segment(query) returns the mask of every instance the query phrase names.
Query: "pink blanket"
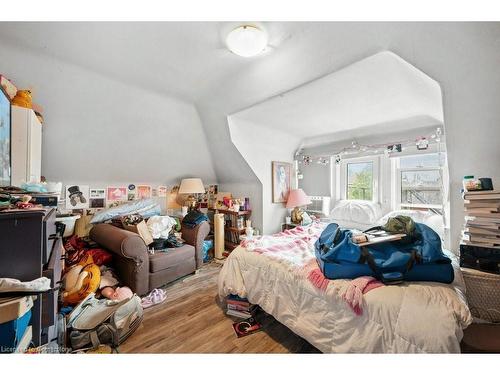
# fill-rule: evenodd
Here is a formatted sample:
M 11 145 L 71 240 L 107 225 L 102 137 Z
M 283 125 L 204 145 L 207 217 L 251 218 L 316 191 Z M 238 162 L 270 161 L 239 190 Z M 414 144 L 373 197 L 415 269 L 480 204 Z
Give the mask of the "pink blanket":
M 325 227 L 325 223 L 315 222 L 307 227 L 297 227 L 293 229 L 271 235 L 265 235 L 242 241 L 241 245 L 248 250 L 264 255 L 288 266 L 292 272 L 305 277 L 317 288 L 323 291 L 327 290 L 328 286 L 332 281 L 325 278 L 316 261 L 314 253 L 314 244 Z M 363 295 L 374 289 L 384 285 L 370 276 L 356 278 L 347 283 L 341 288 L 340 295 L 357 315 L 362 315 L 362 309 Z

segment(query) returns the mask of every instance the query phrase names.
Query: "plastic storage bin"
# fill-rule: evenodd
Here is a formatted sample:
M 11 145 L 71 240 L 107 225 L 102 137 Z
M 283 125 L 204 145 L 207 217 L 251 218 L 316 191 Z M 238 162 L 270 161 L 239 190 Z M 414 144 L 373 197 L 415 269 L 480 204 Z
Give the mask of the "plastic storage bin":
M 31 309 L 33 306 L 33 301 L 32 297 L 21 297 L 0 301 L 0 351 L 5 352 L 14 352 L 21 341 L 31 320 Z

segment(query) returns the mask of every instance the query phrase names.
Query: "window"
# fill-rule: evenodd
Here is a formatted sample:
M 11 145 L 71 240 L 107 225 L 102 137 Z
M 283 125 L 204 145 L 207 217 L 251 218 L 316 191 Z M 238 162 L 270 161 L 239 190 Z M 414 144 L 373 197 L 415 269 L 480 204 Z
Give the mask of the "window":
M 369 200 L 373 200 L 373 162 L 369 161 L 370 162 L 363 162 L 347 163 L 347 184 L 346 188 L 347 194 L 347 199 Z
M 428 154 L 400 157 L 399 164 L 399 203 L 402 208 L 417 208 L 430 209 L 440 213 L 443 205 L 442 178 L 441 159 L 445 154 Z

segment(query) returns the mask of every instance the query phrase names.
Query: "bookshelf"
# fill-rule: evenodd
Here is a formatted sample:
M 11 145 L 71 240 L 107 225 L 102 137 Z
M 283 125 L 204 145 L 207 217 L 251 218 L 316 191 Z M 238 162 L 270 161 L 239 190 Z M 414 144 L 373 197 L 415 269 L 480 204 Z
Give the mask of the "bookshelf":
M 233 210 L 219 209 L 209 208 L 208 210 L 211 214 L 210 226 L 213 232 L 213 214 L 217 213 L 224 214 L 224 218 L 225 224 L 224 228 L 225 246 L 225 250 L 229 252 L 236 248 L 240 243 L 240 235 L 245 233 L 245 222 L 249 219 L 251 215 L 251 211 L 249 210 L 231 211 Z

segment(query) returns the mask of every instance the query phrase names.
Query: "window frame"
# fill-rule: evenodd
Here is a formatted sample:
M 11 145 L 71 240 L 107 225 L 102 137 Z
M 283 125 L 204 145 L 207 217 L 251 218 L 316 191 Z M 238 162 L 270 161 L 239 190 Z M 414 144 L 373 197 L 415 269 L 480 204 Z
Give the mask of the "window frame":
M 373 171 L 372 190 L 373 192 L 371 200 L 364 200 L 369 202 L 380 203 L 379 189 L 380 167 L 380 156 L 365 156 L 363 157 L 359 157 L 342 159 L 340 163 L 339 173 L 340 191 L 340 199 L 345 200 L 351 200 L 347 198 L 347 183 L 348 179 L 347 174 L 347 165 L 349 164 L 364 163 L 371 162 L 373 166 Z
M 433 166 L 423 167 L 408 167 L 402 168 L 400 165 L 400 161 L 402 157 L 411 156 L 416 156 L 414 155 L 403 155 L 398 157 L 395 164 L 394 174 L 395 188 L 395 197 L 394 195 L 396 209 L 400 210 L 403 209 L 431 209 L 444 210 L 443 194 L 443 190 L 441 186 L 442 201 L 440 205 L 432 204 L 406 204 L 401 202 L 402 198 L 402 173 L 405 172 L 437 171 L 440 173 L 441 181 L 442 186 L 443 184 L 443 166 L 439 166 L 431 167 Z M 434 152 L 424 153 L 427 154 L 434 154 Z

